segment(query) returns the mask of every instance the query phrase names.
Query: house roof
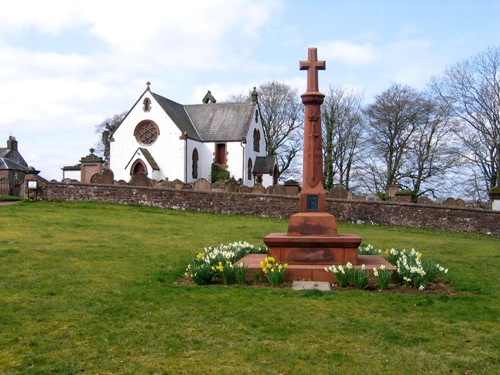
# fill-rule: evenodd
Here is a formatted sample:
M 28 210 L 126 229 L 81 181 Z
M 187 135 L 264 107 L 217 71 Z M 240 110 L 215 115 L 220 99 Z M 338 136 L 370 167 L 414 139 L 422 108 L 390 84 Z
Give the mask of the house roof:
M 216 103 L 193 105 L 182 105 L 152 92 L 153 96 L 179 129 L 190 139 L 207 142 L 224 141 L 241 141 L 246 135 L 248 131 L 254 111 L 255 105 L 251 103 L 224 103 L 220 104 Z
M 12 150 L 8 148 L 0 148 L 0 157 L 10 160 L 23 167 L 21 170 L 27 169 L 28 165 L 21 155 L 17 150 Z
M 27 165 L 25 166 L 22 165 L 9 158 L 5 157 L 0 157 L 0 170 L 11 170 L 24 171 L 27 169 Z

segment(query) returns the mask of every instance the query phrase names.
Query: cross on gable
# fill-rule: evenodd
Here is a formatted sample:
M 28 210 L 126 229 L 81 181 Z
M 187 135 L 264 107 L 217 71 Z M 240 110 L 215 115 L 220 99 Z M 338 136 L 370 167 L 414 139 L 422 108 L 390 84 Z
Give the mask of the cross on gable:
M 317 48 L 308 48 L 308 61 L 300 61 L 300 70 L 308 70 L 307 81 L 307 91 L 310 92 L 312 91 L 317 92 L 319 91 L 318 84 L 318 70 L 325 70 L 326 66 L 325 61 L 317 61 Z

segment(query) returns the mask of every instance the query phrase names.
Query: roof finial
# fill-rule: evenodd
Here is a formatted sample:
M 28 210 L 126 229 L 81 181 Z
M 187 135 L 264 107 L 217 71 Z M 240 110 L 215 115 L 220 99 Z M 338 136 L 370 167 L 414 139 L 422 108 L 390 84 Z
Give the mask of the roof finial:
M 256 89 L 256 86 L 255 88 L 254 86 L 253 91 L 251 94 L 251 99 L 253 104 L 256 104 L 258 101 L 258 93 Z
M 149 81 L 147 81 L 146 85 L 147 83 L 147 88 L 149 91 L 151 83 L 150 81 Z
M 216 103 L 216 100 L 213 95 L 212 95 L 210 90 L 208 90 L 206 95 L 205 96 L 202 100 L 203 103 L 206 104 L 210 102 L 211 103 Z

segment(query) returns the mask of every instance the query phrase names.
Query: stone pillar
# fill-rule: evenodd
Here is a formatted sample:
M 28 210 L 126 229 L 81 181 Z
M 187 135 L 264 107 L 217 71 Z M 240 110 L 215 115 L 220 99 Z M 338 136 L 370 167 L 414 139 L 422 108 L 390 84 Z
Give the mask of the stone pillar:
M 91 183 L 92 176 L 96 174 L 100 174 L 102 172 L 104 161 L 102 158 L 94 154 L 94 150 L 92 147 L 90 150 L 90 154 L 80 159 L 81 167 L 81 183 Z
M 500 211 L 500 187 L 495 187 L 489 191 L 490 201 L 490 206 L 491 210 L 498 211 Z

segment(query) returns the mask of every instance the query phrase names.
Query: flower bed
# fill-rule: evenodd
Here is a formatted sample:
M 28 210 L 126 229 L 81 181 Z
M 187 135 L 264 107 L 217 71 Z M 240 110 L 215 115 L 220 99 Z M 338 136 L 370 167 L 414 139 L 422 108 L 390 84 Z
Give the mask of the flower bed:
M 236 266 L 232 265 L 247 254 L 266 254 L 268 249 L 264 246 L 257 246 L 244 242 L 237 242 L 226 245 L 222 245 L 215 247 L 208 247 L 189 262 L 184 275 L 190 277 L 197 285 L 205 285 L 216 282 L 222 282 L 226 285 L 237 284 L 245 284 L 249 270 L 247 265 L 240 263 Z M 409 251 L 405 250 L 390 249 L 383 251 L 371 245 L 362 245 L 358 249 L 359 255 L 382 255 L 397 268 L 395 272 L 389 270 L 383 265 L 373 269 L 373 276 L 376 283 L 376 289 L 383 290 L 388 289 L 390 284 L 394 284 L 422 291 L 429 288 L 435 281 L 438 276 L 445 274 L 449 271 L 435 262 L 422 260 L 423 254 L 413 249 Z M 358 289 L 370 289 L 370 275 L 364 265 L 355 268 L 350 262 L 344 265 L 333 265 L 325 268 L 326 271 L 332 272 L 339 288 L 345 288 L 352 286 Z M 272 286 L 282 286 L 288 265 L 280 262 L 271 257 L 266 257 L 260 266 L 264 275 Z M 254 271 L 254 283 L 261 283 L 260 272 L 258 276 Z

